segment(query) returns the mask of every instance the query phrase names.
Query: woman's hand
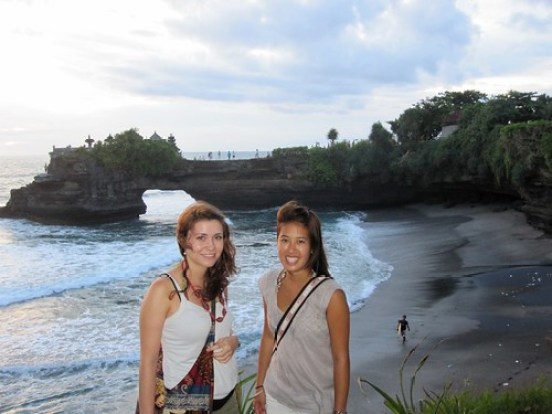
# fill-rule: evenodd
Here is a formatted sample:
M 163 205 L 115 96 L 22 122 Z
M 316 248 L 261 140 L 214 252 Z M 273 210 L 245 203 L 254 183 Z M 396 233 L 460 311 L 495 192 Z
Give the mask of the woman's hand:
M 254 395 L 254 413 L 257 414 L 266 414 L 266 395 L 263 386 L 259 386 L 254 390 L 256 391 Z
M 213 352 L 213 358 L 221 363 L 227 363 L 232 357 L 235 351 L 239 347 L 240 343 L 237 336 L 232 335 L 220 339 L 213 343 L 207 350 Z

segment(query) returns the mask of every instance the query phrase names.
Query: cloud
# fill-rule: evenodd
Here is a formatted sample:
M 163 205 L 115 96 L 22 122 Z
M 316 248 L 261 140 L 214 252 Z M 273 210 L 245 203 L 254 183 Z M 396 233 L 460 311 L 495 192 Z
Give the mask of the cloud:
M 393 120 L 414 103 L 445 91 L 476 89 L 488 94 L 506 93 L 510 89 L 552 94 L 552 3 L 548 0 L 210 0 L 116 0 L 79 2 L 72 0 L 0 0 L 0 40 L 4 59 L 0 68 L 0 111 L 3 115 L 0 144 L 15 140 L 38 151 L 68 144 L 79 145 L 89 133 L 97 140 L 135 126 L 146 137 L 156 131 L 164 136 L 173 133 L 186 149 L 197 150 L 209 145 L 220 146 L 222 141 L 231 137 L 234 149 L 257 147 L 261 139 L 266 149 L 289 145 L 309 145 L 324 139 L 329 129 L 337 128 L 341 137 L 367 137 L 372 123 Z
M 162 96 L 179 96 L 228 101 L 256 101 L 269 103 L 328 104 L 346 96 L 367 94 L 377 85 L 415 83 L 420 72 L 436 74 L 442 61 L 452 63 L 460 58 L 475 30 L 468 18 L 452 1 L 429 2 L 419 1 L 384 1 L 364 2 L 352 1 L 287 1 L 273 2 L 200 1 L 172 2 L 174 16 L 167 20 L 165 28 L 176 38 L 174 51 L 154 57 L 148 54 L 129 65 L 113 69 L 117 77 L 128 79 L 133 92 Z

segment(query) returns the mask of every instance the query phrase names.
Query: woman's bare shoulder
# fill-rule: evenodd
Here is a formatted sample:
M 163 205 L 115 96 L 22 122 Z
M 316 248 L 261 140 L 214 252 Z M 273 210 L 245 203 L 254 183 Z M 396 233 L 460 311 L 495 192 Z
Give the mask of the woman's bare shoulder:
M 156 296 L 154 297 L 161 296 L 167 297 L 171 292 L 175 290 L 175 287 L 172 280 L 168 276 L 167 274 L 164 274 L 154 278 L 152 281 L 148 290 L 148 296 Z

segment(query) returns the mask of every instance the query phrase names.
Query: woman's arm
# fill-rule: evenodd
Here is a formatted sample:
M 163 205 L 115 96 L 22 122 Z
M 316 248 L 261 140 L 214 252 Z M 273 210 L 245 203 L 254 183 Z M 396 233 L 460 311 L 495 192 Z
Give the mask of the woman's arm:
M 139 405 L 141 414 L 153 414 L 154 405 L 156 373 L 157 363 L 161 340 L 161 335 L 163 327 L 169 308 L 170 302 L 168 297 L 169 291 L 167 289 L 166 282 L 171 283 L 167 278 L 159 278 L 154 281 L 147 292 L 142 304 L 140 314 L 140 356 L 139 379 Z
M 266 396 L 264 390 L 264 382 L 267 370 L 270 363 L 274 345 L 274 337 L 268 323 L 266 302 L 265 304 L 263 300 L 264 310 L 264 321 L 263 332 L 260 344 L 258 362 L 255 395 L 254 404 L 255 414 L 266 414 Z
M 209 346 L 208 350 L 213 352 L 213 358 L 221 363 L 226 363 L 230 361 L 236 350 L 240 346 L 240 342 L 238 336 L 231 332 L 231 334 L 225 337 L 220 338 L 210 346 Z M 224 295 L 227 307 L 228 305 L 228 289 L 225 288 Z
M 333 361 L 334 390 L 335 394 L 334 410 L 346 412 L 349 391 L 350 373 L 349 343 L 350 323 L 350 313 L 345 294 L 342 290 L 336 290 L 330 300 L 327 310 L 327 317 L 331 346 Z
M 231 335 L 221 338 L 208 347 L 209 351 L 213 352 L 213 358 L 219 362 L 224 364 L 230 361 L 236 350 L 240 345 L 239 339 L 236 335 L 232 333 Z

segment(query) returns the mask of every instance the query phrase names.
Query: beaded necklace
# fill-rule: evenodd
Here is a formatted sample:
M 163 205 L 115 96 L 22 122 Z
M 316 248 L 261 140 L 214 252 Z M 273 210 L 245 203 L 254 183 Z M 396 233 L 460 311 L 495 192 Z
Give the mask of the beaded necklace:
M 276 282 L 276 292 L 278 292 L 282 284 L 283 280 L 287 275 L 287 273 L 285 269 L 278 274 Z
M 276 281 L 276 290 L 277 294 L 282 285 L 283 281 L 286 277 L 287 276 L 287 272 L 284 268 L 278 275 Z M 316 272 L 312 271 L 310 278 L 316 276 Z
M 211 308 L 209 303 L 205 299 L 203 295 L 203 288 L 195 286 L 187 276 L 183 260 L 181 265 L 183 273 L 183 275 L 187 285 L 185 290 L 190 289 L 195 297 L 199 299 L 203 308 L 208 312 L 212 320 L 220 323 L 223 321 L 227 313 L 225 300 L 223 294 L 220 294 L 218 298 L 222 306 L 222 316 L 218 317 L 211 312 Z

